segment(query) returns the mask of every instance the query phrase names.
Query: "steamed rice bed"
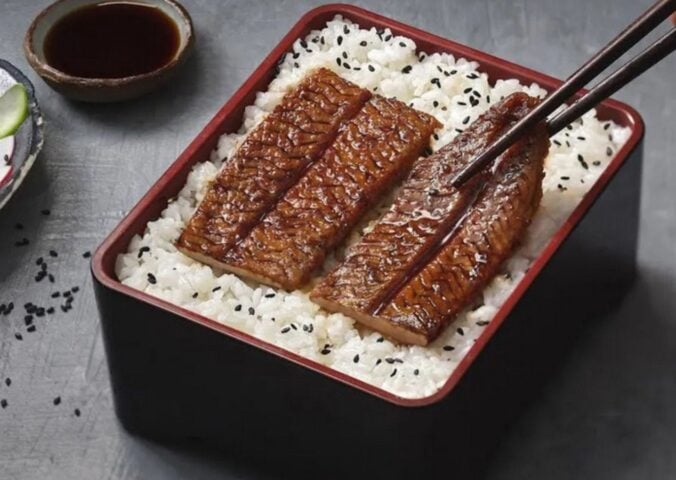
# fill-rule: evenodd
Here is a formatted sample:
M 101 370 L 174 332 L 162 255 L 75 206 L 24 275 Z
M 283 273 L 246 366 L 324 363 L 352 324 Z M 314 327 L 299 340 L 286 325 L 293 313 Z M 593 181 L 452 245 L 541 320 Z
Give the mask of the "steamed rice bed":
M 209 161 L 195 165 L 178 197 L 168 205 L 157 220 L 149 222 L 143 236 L 134 236 L 125 254 L 117 258 L 116 273 L 122 283 L 183 307 L 403 397 L 418 398 L 429 396 L 440 389 L 520 280 L 551 236 L 561 225 L 602 172 L 629 134 L 629 130 L 597 119 L 593 110 L 552 138 L 550 153 L 546 160 L 542 203 L 520 247 L 504 265 L 501 273 L 490 282 L 475 305 L 460 315 L 436 341 L 427 347 L 396 345 L 341 314 L 329 314 L 310 301 L 306 291 L 287 292 L 241 280 L 233 274 L 222 274 L 179 253 L 173 245 L 222 163 L 232 155 L 246 134 L 264 118 L 310 69 L 328 67 L 345 78 L 376 93 L 401 100 L 415 108 L 433 115 L 445 126 L 432 138 L 432 149 L 436 150 L 449 142 L 493 103 L 518 90 L 540 98 L 547 93 L 537 85 L 523 86 L 516 80 L 499 80 L 492 86 L 478 64 L 447 54 L 428 55 L 416 51 L 415 43 L 406 37 L 394 36 L 389 30 L 361 29 L 355 24 L 338 16 L 323 29 L 311 32 L 305 39 L 296 41 L 292 52 L 287 54 L 279 65 L 279 73 L 266 92 L 258 92 L 254 105 L 247 106 L 239 132 L 222 136 Z M 373 210 L 349 238 L 347 244 L 352 244 L 387 207 L 396 192 L 392 192 L 384 202 Z M 333 255 L 326 261 L 325 270 L 336 261 Z

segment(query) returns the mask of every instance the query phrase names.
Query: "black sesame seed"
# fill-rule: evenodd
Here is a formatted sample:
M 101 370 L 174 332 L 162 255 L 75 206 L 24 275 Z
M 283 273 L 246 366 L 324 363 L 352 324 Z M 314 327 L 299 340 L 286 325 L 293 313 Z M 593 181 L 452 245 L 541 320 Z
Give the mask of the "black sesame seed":
M 31 333 L 36 331 L 36 327 L 35 325 L 31 325 L 26 328 L 27 332 Z
M 431 83 L 437 85 L 439 89 L 440 87 L 441 89 L 441 83 L 439 78 L 436 77 L 430 80 Z
M 479 75 L 475 74 L 476 73 L 472 73 L 468 75 L 467 74 L 466 78 L 471 79 L 471 80 L 479 78 Z
M 150 251 L 150 247 L 146 246 L 142 246 L 139 250 L 137 257 L 137 258 L 141 258 L 143 254 Z
M 436 108 L 439 106 L 439 102 L 435 100 L 434 102 L 433 100 L 433 107 Z
M 459 335 L 464 336 L 464 329 L 463 331 L 462 327 L 458 327 L 456 330 Z
M 449 72 L 451 74 L 449 75 L 453 75 L 457 74 L 457 70 L 454 69 Z
M 571 126 L 570 124 L 566 126 L 566 129 L 571 130 L 573 129 L 572 124 Z
M 491 103 L 490 97 L 488 94 L 486 97 L 486 101 L 487 103 Z
M 485 320 L 481 320 L 476 322 L 476 324 L 479 326 L 485 326 L 489 324 L 489 321 Z
M 375 366 L 376 364 L 376 366 L 382 363 L 382 359 L 377 359 Z
M 71 292 L 73 293 L 77 293 L 79 291 L 79 287 L 77 286 L 75 286 L 71 288 Z
M 194 299 L 198 297 L 198 292 L 194 292 L 192 295 L 193 300 Z
M 565 142 L 567 147 L 569 147 L 570 149 L 571 146 L 569 141 L 567 139 Z
M 561 143 L 557 140 L 553 140 L 553 143 L 557 145 L 557 146 L 561 146 Z
M 298 62 L 294 62 L 293 64 L 295 68 L 299 68 L 299 64 Z
M 413 373 L 414 373 L 415 376 L 418 376 L 419 374 L 419 369 L 415 369 Z
M 54 292 L 51 294 L 51 298 L 56 298 L 60 297 L 61 293 L 57 291 L 58 292 Z
M 433 138 L 438 141 L 439 139 L 439 138 L 438 134 L 434 133 L 436 134 L 433 134 Z
M 473 89 L 472 87 L 468 87 L 469 88 L 465 88 L 463 91 L 464 94 L 470 93 Z
M 412 66 L 410 65 L 408 65 L 403 68 L 402 68 L 401 72 L 404 74 L 409 74 L 412 70 Z
M 470 120 L 470 116 L 468 116 L 463 119 L 462 124 L 464 125 L 468 124 Z
M 353 363 L 359 363 L 360 359 L 360 355 L 358 354 L 356 354 L 353 358 Z
M 403 48 L 407 47 L 405 46 L 407 45 L 403 42 L 399 42 L 399 46 Z
M 462 101 L 458 101 L 457 104 L 461 106 L 466 106 L 467 104 L 466 102 Z
M 343 38 L 340 34 L 337 38 L 337 44 L 340 46 L 342 44 Z
M 360 44 L 360 46 L 364 47 L 367 46 L 367 42 L 365 41 L 361 41 Z
M 155 284 L 157 283 L 157 279 L 156 278 L 152 273 L 148 273 L 147 275 L 147 279 L 150 284 Z M 70 292 L 64 292 L 63 295 L 66 296 L 70 296 L 65 293 L 71 294 L 70 293 Z
M 81 416 L 81 412 L 80 409 L 76 408 L 74 410 L 74 414 L 76 417 L 80 417 Z
M 607 123 L 603 126 L 604 131 L 605 130 L 608 130 L 610 128 L 611 124 L 609 122 Z
M 479 91 L 474 90 L 473 93 L 473 95 L 477 97 L 477 98 L 481 98 L 482 96 Z
M 599 161 L 594 161 L 593 160 L 592 165 L 596 166 L 600 166 L 601 164 L 601 162 Z
M 18 223 L 15 224 L 15 229 L 19 230 L 23 230 L 24 226 L 22 225 L 24 224 Z
M 26 315 L 24 318 L 24 322 L 26 326 L 30 326 L 33 322 L 34 317 L 31 315 Z
M 384 337 L 380 336 L 382 337 L 380 337 L 375 341 L 378 343 L 382 343 L 384 341 Z
M 265 298 L 273 298 L 277 295 L 273 292 L 265 294 Z
M 319 352 L 323 355 L 327 355 L 331 353 L 331 351 L 330 349 L 325 347 Z
M 375 68 L 371 65 L 369 63 L 368 68 L 368 70 L 372 72 L 376 71 L 375 70 Z
M 344 59 L 348 59 L 348 57 L 347 52 L 343 51 L 342 54 L 342 58 Z
M 248 310 L 249 315 L 254 315 L 255 313 L 255 309 L 253 307 L 249 307 Z
M 58 253 L 54 250 L 50 250 L 49 253 L 50 256 L 53 257 L 58 257 Z
M 579 162 L 584 169 L 588 169 L 589 167 L 583 156 L 580 154 L 578 154 L 577 157 L 578 162 Z
M 443 348 L 444 351 L 452 351 L 456 348 L 450 345 L 445 345 Z
M 90 251 L 85 251 L 82 255 L 83 258 L 90 258 L 92 254 L 91 253 Z
M 290 325 L 292 329 L 297 331 L 298 329 L 296 325 L 294 324 L 290 324 Z
M 26 238 L 23 238 L 22 240 L 15 242 L 15 246 L 20 247 L 29 245 L 30 241 Z
M 44 261 L 43 257 L 39 257 L 36 261 L 36 265 L 42 265 Z
M 221 288 L 222 287 L 219 286 L 215 287 L 211 290 L 213 292 L 211 293 L 221 290 Z
M 396 361 L 392 358 L 385 358 L 385 361 L 389 364 L 394 364 L 395 362 Z
M 397 369 L 395 368 L 390 375 L 390 377 L 394 377 L 397 373 Z
M 336 59 L 336 63 L 340 66 L 342 65 L 342 61 L 340 57 L 337 57 Z
M 290 327 L 286 326 L 288 327 L 284 327 L 281 331 L 282 334 L 285 334 L 289 332 L 290 331 Z
M 41 214 L 46 216 L 50 215 L 51 211 L 48 209 L 43 209 L 42 211 L 41 209 Z
M 582 136 L 578 136 L 577 138 L 578 140 L 585 141 L 586 139 L 586 137 Z
M 19 333 L 15 333 L 15 338 L 20 341 L 24 339 L 23 338 L 21 334 Z
M 350 32 L 349 28 L 346 26 L 344 26 L 343 31 L 345 35 L 348 35 Z
M 55 313 L 55 311 L 54 307 L 49 307 L 48 309 L 47 307 L 46 313 L 51 315 L 51 314 Z
M 561 176 L 560 178 L 565 181 L 570 180 L 570 177 L 568 176 Z
M 349 70 L 351 68 L 349 64 L 346 62 L 344 62 L 343 65 L 344 68 Z
M 607 147 L 606 151 L 606 155 L 609 157 L 611 157 L 613 155 L 613 151 L 611 147 Z
M 1 399 L 0 402 L 0 406 L 3 410 L 4 409 L 8 406 L 8 403 L 6 399 Z
M 242 307 L 242 306 L 243 305 L 239 304 L 234 307 L 235 312 L 236 311 L 241 311 Z
M 320 37 L 320 41 L 321 45 L 325 45 L 325 39 L 322 35 L 322 37 Z
M 461 129 L 455 128 L 455 130 L 457 133 L 461 133 L 464 131 Z
M 387 42 L 391 40 L 392 39 L 392 35 L 390 34 L 386 36 L 385 35 L 384 41 Z
M 5 380 L 5 383 L 7 387 L 10 387 L 12 383 L 11 378 L 7 377 Z
M 61 401 L 61 397 L 59 396 L 58 396 L 53 399 L 53 405 L 57 406 L 60 405 Z

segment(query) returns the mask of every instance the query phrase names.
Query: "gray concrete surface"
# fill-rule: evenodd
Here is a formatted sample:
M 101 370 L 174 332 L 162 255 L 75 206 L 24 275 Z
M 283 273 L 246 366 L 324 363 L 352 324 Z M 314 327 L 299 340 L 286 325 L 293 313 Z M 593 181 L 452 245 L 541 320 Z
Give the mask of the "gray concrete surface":
M 93 106 L 70 103 L 52 91 L 28 68 L 20 46 L 28 23 L 47 1 L 3 0 L 0 5 L 0 55 L 25 70 L 34 82 L 47 122 L 47 145 L 25 184 L 0 215 L 0 302 L 55 304 L 49 285 L 33 282 L 38 256 L 47 258 L 59 290 L 79 285 L 72 311 L 36 321 L 37 331 L 27 333 L 21 311 L 0 319 L 0 397 L 9 403 L 0 413 L 0 479 L 172 479 L 261 478 L 257 474 L 198 453 L 173 450 L 127 435 L 115 421 L 88 266 L 81 253 L 94 248 L 173 160 L 303 12 L 319 2 L 183 0 L 195 20 L 199 49 L 177 80 L 166 89 L 133 103 L 113 106 Z M 639 261 L 641 278 L 616 312 L 590 329 L 543 393 L 510 430 L 491 465 L 489 479 L 676 479 L 676 193 L 676 130 L 676 57 L 670 58 L 616 96 L 640 110 L 647 123 Z M 556 76 L 565 76 L 649 4 L 649 0 L 519 0 L 515 1 L 467 0 L 402 1 L 363 0 L 363 6 L 430 31 Z M 25 236 L 32 241 L 28 247 L 14 248 L 14 242 Z M 24 223 L 25 231 L 14 230 L 16 222 Z M 58 251 L 58 258 L 47 257 L 50 249 Z M 44 208 L 52 209 L 49 217 L 39 213 Z M 23 342 L 15 339 L 15 332 L 23 333 Z

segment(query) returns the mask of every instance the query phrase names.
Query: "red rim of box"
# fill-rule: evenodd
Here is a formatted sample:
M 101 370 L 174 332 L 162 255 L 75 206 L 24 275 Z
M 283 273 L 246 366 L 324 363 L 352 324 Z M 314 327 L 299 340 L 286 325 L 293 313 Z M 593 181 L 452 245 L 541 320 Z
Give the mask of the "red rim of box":
M 161 199 L 163 209 L 168 199 L 162 197 L 162 193 L 175 175 L 197 161 L 197 152 L 203 149 L 205 144 L 222 133 L 220 126 L 233 112 L 244 98 L 261 79 L 272 71 L 281 55 L 290 50 L 295 40 L 309 33 L 310 25 L 321 17 L 340 14 L 364 27 L 390 28 L 392 32 L 412 38 L 419 47 L 423 43 L 439 51 L 448 51 L 455 55 L 479 62 L 482 72 L 494 68 L 509 71 L 510 78 L 517 78 L 523 82 L 536 83 L 545 88 L 552 89 L 559 85 L 561 81 L 548 76 L 352 5 L 340 4 L 328 4 L 311 10 L 302 17 L 176 160 L 99 246 L 92 260 L 92 271 L 97 280 L 106 287 L 229 336 L 389 402 L 403 407 L 423 407 L 440 401 L 450 393 L 542 269 L 593 204 L 644 135 L 644 124 L 638 112 L 626 104 L 613 100 L 604 101 L 598 108 L 600 115 L 631 129 L 631 135 L 569 217 L 553 236 L 522 279 L 441 388 L 430 396 L 412 399 L 399 396 L 223 324 L 120 283 L 114 276 L 114 267 L 117 254 L 125 251 L 132 234 L 143 231 L 146 223 L 141 217 L 148 207 Z

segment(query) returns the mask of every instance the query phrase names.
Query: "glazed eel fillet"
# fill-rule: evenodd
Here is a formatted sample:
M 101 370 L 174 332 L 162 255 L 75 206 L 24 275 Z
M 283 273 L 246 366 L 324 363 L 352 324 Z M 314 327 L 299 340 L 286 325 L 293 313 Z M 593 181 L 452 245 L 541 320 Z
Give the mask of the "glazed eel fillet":
M 412 343 L 424 345 L 436 338 L 447 324 L 475 297 L 498 271 L 520 240 L 537 209 L 542 195 L 543 162 L 549 147 L 548 134 L 544 125 L 539 125 L 527 138 L 519 142 L 504 155 L 495 175 L 488 183 L 460 225 L 458 230 L 429 263 L 412 278 L 377 315 L 379 323 L 383 322 L 392 336 L 406 339 Z
M 424 345 L 435 338 L 459 310 L 470 302 L 507 256 L 522 234 L 539 202 L 543 163 L 548 147 L 547 135 L 537 130 L 537 140 L 516 145 L 500 158 L 497 172 L 484 171 L 458 190 L 450 186 L 451 180 L 464 165 L 537 104 L 537 100 L 518 92 L 508 97 L 485 113 L 439 152 L 416 163 L 391 209 L 362 240 L 348 251 L 346 259 L 324 278 L 311 293 L 311 298 L 327 310 L 341 312 L 402 342 Z M 468 260 L 461 265 L 466 271 L 448 267 L 444 262 L 454 258 Z M 429 305 L 442 305 L 451 301 L 454 308 L 438 308 L 433 315 Z M 477 256 L 466 256 L 464 251 L 479 248 Z M 439 278 L 427 276 L 430 269 L 441 274 Z
M 413 163 L 429 145 L 430 136 L 441 125 L 431 116 L 413 109 L 398 101 L 375 95 L 353 119 L 343 125 L 335 141 L 263 219 L 244 240 L 226 254 L 224 268 L 245 277 L 290 290 L 298 288 L 308 281 L 312 272 L 323 263 L 327 253 L 340 243 L 368 209 L 383 195 L 393 182 L 405 176 Z
M 311 73 L 293 90 L 286 94 L 279 105 L 247 136 L 232 158 L 226 161 L 207 191 L 204 198 L 175 244 L 179 250 L 201 262 L 219 267 L 227 251 L 240 241 L 289 188 L 298 181 L 309 165 L 318 159 L 335 138 L 341 124 L 355 116 L 370 97 L 370 93 L 343 79 L 327 69 L 318 69 Z

